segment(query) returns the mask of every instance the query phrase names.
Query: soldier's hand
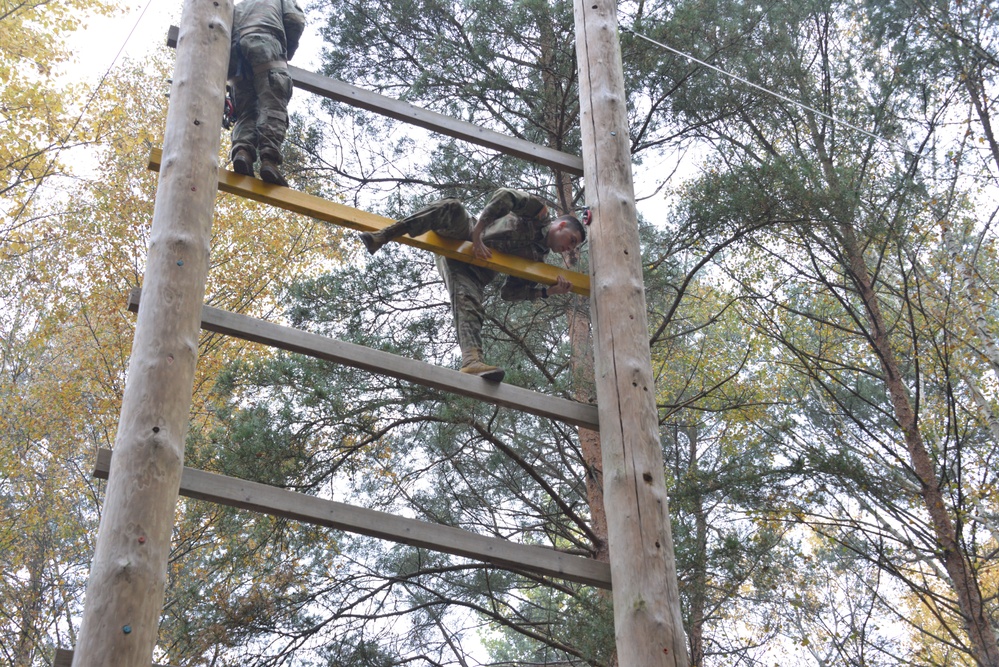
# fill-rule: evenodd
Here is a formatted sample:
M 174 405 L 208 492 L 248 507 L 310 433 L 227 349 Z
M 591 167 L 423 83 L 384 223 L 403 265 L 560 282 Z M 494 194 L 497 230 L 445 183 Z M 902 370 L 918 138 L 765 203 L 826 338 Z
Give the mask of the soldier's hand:
M 472 228 L 471 234 L 471 238 L 473 246 L 473 253 L 476 258 L 483 259 L 488 259 L 492 257 L 492 251 L 486 246 L 482 240 L 483 233 L 490 222 L 485 216 L 480 216 Z
M 492 252 L 484 243 L 481 238 L 481 234 L 473 237 L 473 254 L 480 259 L 488 259 L 492 257 Z
M 572 285 L 566 278 L 561 275 L 559 275 L 555 284 L 548 288 L 548 295 L 555 295 L 570 293 Z

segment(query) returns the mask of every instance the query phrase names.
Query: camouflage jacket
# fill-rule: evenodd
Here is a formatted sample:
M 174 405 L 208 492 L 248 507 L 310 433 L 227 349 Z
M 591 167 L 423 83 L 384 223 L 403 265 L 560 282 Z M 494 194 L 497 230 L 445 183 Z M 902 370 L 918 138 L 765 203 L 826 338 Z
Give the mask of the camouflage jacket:
M 513 189 L 503 188 L 494 193 L 480 215 L 480 220 L 486 221 L 482 237 L 485 245 L 492 249 L 542 263 L 550 250 L 547 244 L 547 235 L 551 222 L 544 204 L 526 192 Z M 501 297 L 506 300 L 534 300 L 541 297 L 541 286 L 529 280 L 508 276 L 501 289 Z
M 266 32 L 278 38 L 285 49 L 287 60 L 291 59 L 298 47 L 305 25 L 305 14 L 295 0 L 243 0 L 235 7 L 234 24 L 232 35 L 234 45 L 240 36 L 256 32 Z

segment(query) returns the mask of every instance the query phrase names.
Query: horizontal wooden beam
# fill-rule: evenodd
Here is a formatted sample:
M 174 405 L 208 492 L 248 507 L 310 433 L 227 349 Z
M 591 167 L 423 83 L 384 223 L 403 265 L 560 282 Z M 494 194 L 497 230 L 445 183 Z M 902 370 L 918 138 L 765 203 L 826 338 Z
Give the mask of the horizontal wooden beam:
M 52 663 L 53 667 L 71 667 L 74 651 L 69 649 L 57 648 L 55 652 L 54 658 Z M 160 665 L 153 663 L 151 667 L 173 667 L 168 665 Z
M 598 431 L 598 411 L 596 406 L 551 396 L 505 383 L 490 382 L 480 378 L 430 364 L 362 346 L 210 307 L 202 306 L 202 328 L 207 330 L 338 363 L 458 394 Z M 142 291 L 136 287 L 129 295 L 128 309 L 137 313 Z
M 579 176 L 583 176 L 583 161 L 580 157 L 497 132 L 398 100 L 293 66 L 288 67 L 295 86 L 330 99 L 370 111 L 442 134 L 485 147 L 538 164 Z
M 288 69 L 295 86 L 324 97 L 449 136 L 578 176 L 583 176 L 583 162 L 581 157 L 506 135 L 389 97 L 337 80 L 290 65 Z M 168 33 L 167 45 L 175 49 L 178 32 L 177 26 L 171 26 Z
M 266 183 L 259 179 L 219 169 L 219 190 L 272 205 L 280 208 L 359 231 L 377 231 L 391 224 L 392 220 L 289 188 Z M 590 293 L 589 276 L 550 265 L 495 251 L 489 260 L 480 260 L 473 255 L 471 242 L 451 239 L 429 232 L 416 238 L 405 236 L 397 238 L 397 242 L 433 252 L 461 261 L 540 283 L 554 285 L 560 275 L 570 282 L 573 292 L 588 297 Z M 160 171 L 163 151 L 154 147 L 151 151 L 148 165 L 150 169 Z
M 184 467 L 181 480 L 180 494 L 187 497 L 345 531 L 474 559 L 514 571 L 524 571 L 608 589 L 611 583 L 609 565 L 600 561 L 561 553 L 544 547 L 531 546 L 480 535 L 456 528 L 397 516 L 387 513 L 328 500 L 263 484 Z M 112 451 L 100 448 L 94 472 L 95 477 L 105 479 L 109 477 Z

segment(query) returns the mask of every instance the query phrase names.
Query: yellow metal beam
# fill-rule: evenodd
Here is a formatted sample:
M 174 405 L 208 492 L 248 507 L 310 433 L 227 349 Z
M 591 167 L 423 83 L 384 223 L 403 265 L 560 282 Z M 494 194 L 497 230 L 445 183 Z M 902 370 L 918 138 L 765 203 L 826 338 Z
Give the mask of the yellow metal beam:
M 390 219 L 333 202 L 289 188 L 265 183 L 261 180 L 219 169 L 219 190 L 272 205 L 280 208 L 359 231 L 377 231 L 393 223 Z M 494 251 L 491 260 L 480 260 L 473 255 L 471 242 L 443 238 L 432 231 L 415 238 L 399 237 L 396 241 L 458 260 L 543 284 L 554 285 L 559 274 L 571 283 L 573 292 L 588 297 L 590 293 L 589 276 L 584 274 Z M 161 168 L 162 150 L 154 148 L 151 152 L 148 167 L 158 172 Z

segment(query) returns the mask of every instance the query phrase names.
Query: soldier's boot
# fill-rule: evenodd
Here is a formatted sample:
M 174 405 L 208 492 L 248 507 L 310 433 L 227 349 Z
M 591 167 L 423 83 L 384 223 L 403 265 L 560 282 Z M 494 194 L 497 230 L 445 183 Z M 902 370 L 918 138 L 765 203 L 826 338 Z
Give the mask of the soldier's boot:
M 254 176 L 253 164 L 255 160 L 253 154 L 248 150 L 244 148 L 238 148 L 233 152 L 232 159 L 233 168 L 235 172 L 243 175 Z
M 278 164 L 275 162 L 266 158 L 261 158 L 260 178 L 267 183 L 288 187 L 288 183 L 278 168 Z
M 369 254 L 374 254 L 383 246 L 391 240 L 409 232 L 409 227 L 407 221 L 398 221 L 376 232 L 361 232 L 358 236 L 366 248 Z
M 485 362 L 482 356 L 482 350 L 478 348 L 472 348 L 462 352 L 463 363 L 460 370 L 463 373 L 474 375 L 490 381 L 498 382 L 502 381 L 505 375 L 505 370 L 499 367 L 490 365 Z

